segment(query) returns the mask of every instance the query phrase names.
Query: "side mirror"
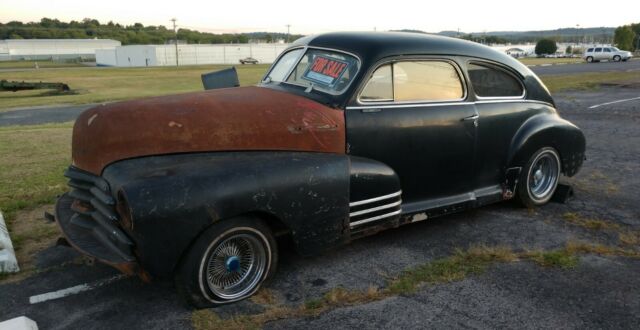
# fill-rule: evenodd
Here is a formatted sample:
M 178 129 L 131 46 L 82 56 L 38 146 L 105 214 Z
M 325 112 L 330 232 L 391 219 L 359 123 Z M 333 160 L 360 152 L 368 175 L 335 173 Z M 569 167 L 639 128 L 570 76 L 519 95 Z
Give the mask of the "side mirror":
M 231 68 L 204 74 L 201 75 L 202 82 L 205 90 L 217 89 L 221 88 L 240 87 L 238 76 L 235 67 Z

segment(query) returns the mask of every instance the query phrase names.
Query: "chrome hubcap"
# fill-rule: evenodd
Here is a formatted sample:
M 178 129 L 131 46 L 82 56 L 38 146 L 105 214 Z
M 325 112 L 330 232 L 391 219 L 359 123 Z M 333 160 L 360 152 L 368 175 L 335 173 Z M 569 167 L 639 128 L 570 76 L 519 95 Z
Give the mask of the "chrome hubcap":
M 550 196 L 553 192 L 557 184 L 559 173 L 559 162 L 555 154 L 549 152 L 539 154 L 531 168 L 529 178 L 529 191 L 532 198 L 538 200 L 542 200 Z
M 217 296 L 224 299 L 235 299 L 241 297 L 250 293 L 260 282 L 264 273 L 267 262 L 267 257 L 264 244 L 260 239 L 250 234 L 236 234 L 225 239 L 213 250 L 206 265 L 206 276 L 209 289 Z

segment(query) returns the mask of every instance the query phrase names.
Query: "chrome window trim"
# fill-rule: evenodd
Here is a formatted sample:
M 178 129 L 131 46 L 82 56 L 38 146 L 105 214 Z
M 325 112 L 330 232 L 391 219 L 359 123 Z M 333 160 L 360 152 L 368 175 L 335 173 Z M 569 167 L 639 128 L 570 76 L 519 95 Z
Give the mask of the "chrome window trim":
M 335 96 L 344 94 L 349 88 L 353 82 L 360 74 L 361 68 L 363 63 L 360 57 L 353 53 L 346 51 L 330 48 L 305 45 L 303 46 L 299 46 L 288 49 L 278 56 L 276 60 L 273 64 L 276 64 L 281 58 L 285 54 L 291 51 L 299 49 L 303 50 L 296 60 L 295 65 L 291 67 L 285 76 L 286 78 L 282 81 L 276 82 L 279 84 L 283 83 L 285 84 L 307 88 L 308 86 L 287 81 L 303 57 L 309 49 L 316 50 L 322 50 L 345 54 L 354 57 L 357 61 L 357 65 L 358 65 L 356 73 L 350 80 L 348 84 L 344 87 L 342 91 L 333 93 L 329 91 L 322 89 L 314 89 L 326 94 Z M 260 83 L 264 82 L 271 72 L 274 66 L 272 65 L 267 73 L 263 77 Z
M 466 78 L 458 64 L 454 61 L 450 59 L 437 57 L 416 57 L 414 58 L 407 58 L 397 59 L 399 58 L 392 59 L 379 63 L 371 73 L 362 89 L 358 93 L 356 100 L 357 103 L 361 105 L 370 105 L 374 104 L 379 105 L 400 104 L 421 103 L 432 103 L 455 102 L 460 102 L 467 99 L 468 93 Z M 392 89 L 394 100 L 390 101 L 385 100 L 383 101 L 369 101 L 361 100 L 361 95 L 372 76 L 379 68 L 385 65 L 401 62 L 423 62 L 425 61 L 444 62 L 450 64 L 456 71 L 463 90 L 463 94 L 461 98 L 457 99 L 433 100 L 426 100 L 395 101 L 395 87 L 393 81 L 394 70 L 391 64 L 392 78 Z
M 401 190 L 391 194 L 385 195 L 380 196 L 364 200 L 357 201 L 349 203 L 349 207 L 352 207 L 361 205 L 378 201 L 395 197 L 400 196 L 402 192 Z
M 525 86 L 521 79 L 507 69 L 493 63 L 479 60 L 472 59 L 467 61 L 467 74 L 468 72 L 468 64 L 474 64 L 490 68 L 494 68 L 503 72 L 513 77 L 519 84 L 523 92 L 521 96 L 479 96 L 476 92 L 474 87 L 474 95 L 477 100 L 518 100 L 523 99 L 527 96 L 527 91 Z M 469 77 L 469 82 L 472 87 L 475 86 Z
M 471 102 L 438 103 L 416 104 L 409 104 L 405 105 L 401 104 L 393 105 L 374 105 L 354 106 L 350 106 L 346 107 L 346 110 L 359 110 L 374 109 L 397 108 L 429 107 L 442 106 L 465 105 L 485 104 L 498 103 L 511 103 L 515 102 L 530 103 L 542 104 L 548 106 L 553 107 L 553 105 L 547 102 L 535 100 L 517 99 L 494 99 L 490 100 L 482 100 Z

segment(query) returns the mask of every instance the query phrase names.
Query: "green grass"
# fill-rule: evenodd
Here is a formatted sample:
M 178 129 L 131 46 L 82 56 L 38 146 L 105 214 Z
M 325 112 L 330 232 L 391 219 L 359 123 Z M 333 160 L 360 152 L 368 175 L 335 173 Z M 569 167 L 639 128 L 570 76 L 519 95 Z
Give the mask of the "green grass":
M 16 211 L 53 202 L 55 196 L 66 190 L 66 182 L 62 174 L 64 170 L 70 163 L 70 154 L 72 123 L 30 126 L 13 126 L 0 128 L 0 182 L 0 209 L 6 214 L 9 224 Z
M 0 69 L 22 69 L 35 68 L 35 63 L 37 63 L 39 68 L 54 68 L 77 67 L 87 67 L 81 63 L 69 62 L 62 62 L 47 60 L 43 60 L 41 61 L 0 61 Z
M 546 75 L 540 76 L 541 79 L 551 92 L 557 92 L 567 90 L 588 90 L 597 88 L 604 83 L 636 83 L 640 82 L 640 72 L 601 72 L 599 73 L 588 73 L 565 75 Z
M 63 104 L 81 104 L 105 102 L 152 96 L 173 94 L 203 90 L 201 79 L 201 74 L 219 70 L 230 67 L 229 65 L 207 65 L 203 66 L 167 67 L 139 68 L 79 68 L 34 70 L 13 72 L 0 72 L 0 79 L 24 81 L 35 81 L 62 82 L 68 84 L 77 94 L 53 94 L 47 90 L 8 92 L 0 92 L 0 110 L 18 107 Z M 237 67 L 239 77 L 241 85 L 250 85 L 257 84 L 267 69 L 268 65 L 248 65 Z
M 572 253 L 567 249 L 560 249 L 561 250 L 531 252 L 529 256 L 531 260 L 544 267 L 550 267 L 568 269 L 573 268 L 577 266 L 579 260 L 577 256 Z
M 580 58 L 518 58 L 522 63 L 526 65 L 535 65 L 552 64 L 556 64 L 581 63 L 585 61 Z
M 62 173 L 70 162 L 70 152 L 72 123 L 31 126 L 0 127 L 0 188 L 0 208 L 4 214 L 21 270 L 19 274 L 13 274 L 0 278 L 0 282 L 7 280 L 19 280 L 31 274 L 36 270 L 32 261 L 37 252 L 51 245 L 60 234 L 56 224 L 48 223 L 43 220 L 43 211 L 52 211 L 51 206 L 45 206 L 53 203 L 57 195 L 67 190 L 66 181 Z

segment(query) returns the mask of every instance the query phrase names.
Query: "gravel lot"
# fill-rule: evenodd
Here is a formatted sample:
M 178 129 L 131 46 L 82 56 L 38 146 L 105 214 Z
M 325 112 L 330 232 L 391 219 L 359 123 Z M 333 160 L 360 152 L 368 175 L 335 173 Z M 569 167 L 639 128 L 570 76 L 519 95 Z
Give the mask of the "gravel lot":
M 597 91 L 561 93 L 555 96 L 561 114 L 582 128 L 587 138 L 587 160 L 582 171 L 574 178 L 564 181 L 574 186 L 576 196 L 566 204 L 553 203 L 533 211 L 518 208 L 507 202 L 460 214 L 427 221 L 384 232 L 314 258 L 303 258 L 286 251 L 281 251 L 279 272 L 268 288 L 273 295 L 272 303 L 244 302 L 212 310 L 222 319 L 260 313 L 274 305 L 296 307 L 318 298 L 335 287 L 365 290 L 372 286 L 382 287 L 390 277 L 396 276 L 406 269 L 451 255 L 454 250 L 480 244 L 508 246 L 516 251 L 563 248 L 568 241 L 577 240 L 618 246 L 620 231 L 640 230 L 640 176 L 636 175 L 640 167 L 640 99 L 589 108 L 598 104 L 640 96 L 640 86 L 605 86 Z M 636 328 L 640 322 L 640 259 L 582 253 L 576 267 L 571 269 L 545 268 L 527 260 L 495 264 L 486 272 L 454 282 L 423 286 L 415 294 L 392 296 L 376 301 L 332 309 L 313 316 L 286 318 L 266 323 L 267 329 L 302 328 L 309 329 L 392 328 Z M 51 247 L 36 258 L 42 272 L 20 282 L 0 285 L 0 320 L 25 315 L 35 320 L 42 329 L 137 329 L 191 327 L 192 310 L 180 302 L 170 283 L 143 284 L 137 278 L 125 278 L 79 294 L 35 304 L 29 304 L 29 297 L 111 277 L 118 273 L 108 267 L 68 261 L 77 259 L 75 252 L 63 247 Z M 587 219 L 596 219 L 613 224 L 615 228 L 589 228 L 567 222 L 568 213 Z

